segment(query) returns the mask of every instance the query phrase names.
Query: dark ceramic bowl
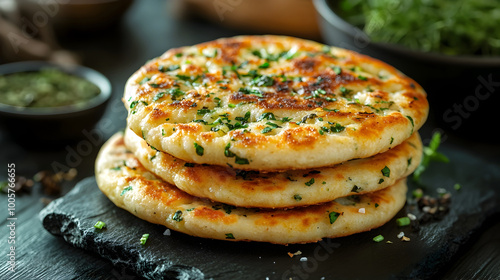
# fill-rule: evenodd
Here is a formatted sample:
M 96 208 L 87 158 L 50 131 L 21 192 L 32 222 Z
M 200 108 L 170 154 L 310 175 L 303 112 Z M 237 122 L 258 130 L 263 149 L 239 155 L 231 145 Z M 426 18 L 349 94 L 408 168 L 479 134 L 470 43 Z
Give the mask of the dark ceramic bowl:
M 314 0 L 314 4 L 317 11 L 319 23 L 323 38 L 327 44 L 353 50 L 379 59 L 393 66 L 422 85 L 427 92 L 431 110 L 431 115 L 439 126 L 445 131 L 465 137 L 483 140 L 492 135 L 491 125 L 500 100 L 500 57 L 470 56 L 455 56 L 412 50 L 400 45 L 372 42 L 366 33 L 342 19 L 336 12 L 338 1 L 322 0 Z
M 84 78 L 99 87 L 100 94 L 82 104 L 57 107 L 37 108 L 16 107 L 0 103 L 0 123 L 4 131 L 8 133 L 10 137 L 24 143 L 28 143 L 31 148 L 39 149 L 45 146 L 58 145 L 85 138 L 86 133 L 91 131 L 102 116 L 106 108 L 107 103 L 111 95 L 111 85 L 108 79 L 100 73 L 86 67 L 74 65 L 70 66 L 64 66 L 42 61 L 28 61 L 15 63 L 0 65 L 0 75 L 5 75 L 23 72 L 35 72 L 42 69 L 51 68 L 58 69 L 66 73 Z

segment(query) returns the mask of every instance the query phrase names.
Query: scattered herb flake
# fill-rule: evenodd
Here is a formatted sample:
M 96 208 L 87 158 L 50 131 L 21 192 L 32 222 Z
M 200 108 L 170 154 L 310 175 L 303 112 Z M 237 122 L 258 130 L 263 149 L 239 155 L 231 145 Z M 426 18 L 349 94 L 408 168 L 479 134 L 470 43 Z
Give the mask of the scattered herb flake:
M 378 242 L 380 242 L 384 240 L 384 237 L 382 235 L 378 235 L 374 237 L 373 240 L 373 241 Z
M 388 177 L 390 177 L 390 170 L 386 165 L 381 171 L 383 175 L 383 176 Z
M 363 188 L 356 186 L 358 185 L 354 185 L 352 189 L 351 188 L 351 192 L 359 193 L 362 189 Z
M 307 182 L 305 184 L 306 186 L 310 186 L 315 183 L 315 179 L 313 178 L 312 178 Z
M 340 214 L 341 213 L 335 212 L 330 212 L 329 214 L 329 218 L 330 224 L 332 224 L 336 221 Z
M 131 190 L 132 190 L 132 186 L 127 186 L 129 187 L 125 187 L 120 194 L 120 196 L 122 196 L 127 192 Z
M 335 66 L 331 68 L 334 70 L 335 74 L 340 75 L 342 72 L 342 68 L 338 66 Z
M 194 146 L 196 150 L 196 154 L 199 156 L 203 156 L 204 152 L 204 148 L 202 146 L 195 142 L 194 145 Z
M 408 217 L 401 217 L 403 218 L 398 218 L 396 221 L 397 225 L 401 227 L 410 225 L 410 218 Z
M 102 229 L 106 227 L 106 224 L 105 223 L 101 221 L 97 221 L 95 225 L 94 224 L 94 228 L 98 229 Z
M 170 65 L 168 66 L 160 65 L 158 68 L 159 71 L 163 72 L 167 72 L 176 70 L 180 69 L 180 66 L 178 65 Z
M 174 214 L 172 218 L 174 220 L 178 222 L 179 222 L 183 220 L 182 216 L 182 212 L 181 210 L 177 210 Z
M 235 163 L 238 164 L 242 165 L 249 164 L 249 160 L 245 158 L 241 158 L 237 156 L 236 155 Z
M 267 113 L 263 113 L 259 118 L 258 116 L 257 121 L 260 121 L 265 119 L 270 120 L 276 120 L 275 116 L 274 114 L 270 112 L 265 112 Z
M 143 234 L 141 238 L 140 239 L 140 243 L 141 245 L 145 245 L 145 244 L 147 241 L 149 237 L 149 234 Z

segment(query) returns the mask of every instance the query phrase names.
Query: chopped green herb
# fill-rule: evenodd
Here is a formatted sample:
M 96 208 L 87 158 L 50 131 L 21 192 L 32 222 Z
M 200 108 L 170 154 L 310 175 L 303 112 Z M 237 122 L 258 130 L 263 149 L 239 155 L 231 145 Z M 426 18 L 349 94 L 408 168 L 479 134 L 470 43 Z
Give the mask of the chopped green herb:
M 346 128 L 338 123 L 334 123 L 336 124 L 329 127 L 322 126 L 320 130 L 320 134 L 327 133 L 339 133 L 345 130 L 345 129 Z M 329 122 L 329 124 L 334 124 L 330 122 Z
M 418 182 L 422 173 L 426 170 L 432 160 L 433 161 L 448 163 L 449 159 L 444 155 L 437 151 L 439 147 L 441 140 L 441 135 L 439 132 L 435 132 L 433 135 L 431 140 L 428 146 L 423 148 L 423 157 L 419 165 L 415 171 L 413 175 L 413 179 Z
M 413 134 L 414 126 L 414 122 L 412 118 L 413 117 L 407 116 L 406 116 L 409 120 L 412 126 L 411 134 Z
M 236 207 L 232 205 L 230 205 L 224 204 L 223 207 L 224 211 L 225 209 L 226 214 L 231 214 L 232 210 L 235 209 L 236 209 Z
M 274 114 L 270 112 L 265 112 L 267 113 L 263 113 L 259 118 L 258 116 L 257 121 L 260 121 L 265 119 L 270 120 L 276 120 L 275 116 Z
M 204 115 L 211 112 L 211 110 L 206 107 L 202 107 L 204 108 L 197 110 L 197 115 Z
M 293 196 L 294 200 L 299 201 L 303 200 L 302 199 L 301 195 L 300 194 L 296 194 Z
M 312 178 L 307 182 L 305 184 L 306 186 L 310 186 L 315 183 L 315 179 L 313 178 Z
M 334 109 L 322 108 L 323 111 L 330 112 L 338 112 L 339 110 L 338 109 Z
M 249 160 L 245 158 L 241 158 L 237 156 L 236 155 L 235 162 L 236 164 L 245 165 L 245 164 L 249 164 Z
M 455 185 L 454 183 L 454 188 L 457 192 L 458 191 L 461 189 L 461 185 L 457 183 Z
M 412 191 L 412 196 L 417 199 L 421 198 L 423 195 L 423 190 L 419 188 L 416 189 Z
M 106 227 L 106 224 L 105 223 L 101 221 L 97 221 L 95 225 L 94 224 L 94 228 L 98 229 L 102 229 Z
M 177 100 L 178 97 L 185 95 L 185 92 L 177 88 L 173 88 L 169 89 L 166 93 L 171 95 L 172 100 Z
M 265 68 L 269 68 L 270 64 L 269 66 L 269 62 L 264 62 L 264 63 L 258 66 L 258 68 L 265 69 Z
M 144 79 L 140 81 L 139 84 L 142 85 L 145 83 L 147 83 L 150 79 L 150 77 L 144 77 L 146 78 L 142 78 Z
M 349 94 L 352 93 L 352 90 L 348 89 L 343 86 L 342 85 L 339 89 L 343 97 L 345 97 Z
M 227 157 L 232 157 L 237 156 L 234 153 L 229 150 L 231 146 L 231 143 L 227 143 L 226 147 L 225 145 L 224 155 Z
M 262 75 L 262 76 L 254 78 L 251 82 L 250 85 L 253 85 L 261 87 L 264 86 L 268 87 L 273 85 L 275 81 L 274 80 L 271 76 L 267 75 Z
M 167 72 L 176 70 L 180 69 L 180 66 L 178 65 L 172 65 L 166 66 L 160 65 L 158 68 L 159 71 L 163 72 Z
M 396 221 L 397 225 L 401 227 L 410 225 L 410 218 L 408 217 L 401 217 L 403 218 L 398 218 Z
M 390 170 L 386 165 L 381 171 L 383 175 L 383 176 L 388 177 L 390 177 Z
M 127 186 L 129 187 L 125 187 L 120 194 L 120 196 L 122 196 L 127 192 L 131 190 L 132 190 L 132 186 Z
M 179 222 L 183 220 L 182 216 L 182 212 L 181 210 L 177 210 L 174 214 L 172 218 L 175 221 Z
M 253 95 L 255 95 L 259 97 L 263 97 L 263 95 L 261 91 L 257 89 L 240 88 L 239 91 L 240 92 L 244 94 Z
M 143 234 L 141 238 L 140 239 L 140 243 L 141 245 L 145 245 L 145 244 L 147 241 L 149 237 L 149 234 Z
M 272 131 L 273 128 L 272 128 L 268 126 L 269 127 L 265 127 L 261 132 L 263 134 L 268 133 L 268 132 Z
M 358 185 L 354 185 L 352 189 L 351 188 L 351 192 L 359 193 L 362 189 L 363 188 L 356 186 Z
M 194 145 L 194 146 L 196 150 L 196 154 L 200 156 L 203 156 L 204 152 L 204 148 L 202 146 L 195 142 Z
M 378 242 L 380 242 L 384 240 L 384 237 L 382 235 L 378 235 L 374 237 L 373 240 L 373 241 Z
M 156 94 L 154 98 L 153 97 L 153 102 L 158 100 L 162 98 L 164 96 L 165 92 L 161 92 L 157 94 Z
M 340 75 L 342 72 L 342 68 L 338 66 L 335 66 L 331 68 L 334 70 L 335 74 Z
M 235 239 L 234 235 L 231 233 L 227 233 L 225 234 L 226 238 L 227 239 Z
M 329 214 L 329 218 L 330 224 L 332 224 L 336 221 L 340 214 L 341 213 L 335 212 L 330 212 Z

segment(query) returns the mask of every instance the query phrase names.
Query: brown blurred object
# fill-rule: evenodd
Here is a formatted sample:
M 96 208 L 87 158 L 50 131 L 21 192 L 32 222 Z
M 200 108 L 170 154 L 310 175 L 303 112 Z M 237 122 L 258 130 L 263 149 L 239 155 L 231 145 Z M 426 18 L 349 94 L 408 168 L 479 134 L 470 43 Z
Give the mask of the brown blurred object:
M 77 31 L 99 31 L 115 25 L 120 21 L 122 17 L 132 4 L 133 0 L 39 0 L 17 0 L 21 13 L 28 18 L 43 20 L 40 14 L 44 13 L 57 33 Z
M 312 0 L 202 0 L 171 0 L 173 15 L 181 19 L 198 18 L 204 19 L 217 24 L 234 29 L 238 29 L 244 32 L 267 33 L 295 36 L 308 39 L 319 40 L 321 38 L 317 20 L 317 16 L 313 5 Z
M 78 173 L 76 169 L 72 168 L 65 172 L 61 171 L 55 174 L 52 172 L 47 170 L 43 170 L 34 175 L 34 180 L 41 183 L 43 191 L 46 195 L 56 196 L 60 196 L 62 191 L 62 185 L 61 185 L 63 181 L 71 181 L 75 178 Z
M 62 49 L 59 45 L 50 22 L 34 22 L 30 19 L 22 15 L 19 9 L 19 1 L 9 0 L 2 0 L 0 3 L 0 63 L 4 63 L 27 60 L 44 60 L 58 63 L 71 64 L 75 64 L 79 60 L 77 56 L 70 52 Z
M 71 32 L 100 32 L 116 25 L 132 4 L 134 0 L 0 0 L 0 63 L 28 60 L 42 60 L 65 64 L 79 64 L 81 60 L 77 55 L 62 49 L 58 43 L 57 37 L 66 35 Z

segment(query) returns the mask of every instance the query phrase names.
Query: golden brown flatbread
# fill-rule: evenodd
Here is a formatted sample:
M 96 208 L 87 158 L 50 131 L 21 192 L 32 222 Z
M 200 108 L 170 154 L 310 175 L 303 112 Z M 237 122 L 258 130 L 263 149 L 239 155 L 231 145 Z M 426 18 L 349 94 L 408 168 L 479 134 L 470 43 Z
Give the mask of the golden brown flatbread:
M 225 166 L 230 165 L 237 169 L 270 171 L 275 170 L 316 168 L 341 163 L 352 159 L 373 156 L 401 144 L 420 128 L 427 118 L 428 104 L 424 90 L 414 81 L 383 62 L 354 52 L 301 39 L 281 36 L 239 36 L 173 49 L 147 63 L 131 76 L 126 85 L 124 100 L 128 113 L 128 127 L 151 146 L 188 162 Z
M 418 132 L 401 144 L 385 152 L 368 158 L 354 160 L 333 166 L 314 169 L 294 170 L 266 173 L 255 171 L 238 170 L 228 167 L 189 163 L 163 152 L 152 149 L 144 140 L 129 130 L 125 130 L 125 143 L 128 148 L 145 168 L 167 182 L 192 195 L 210 199 L 218 202 L 245 207 L 278 208 L 288 208 L 331 201 L 339 197 L 377 191 L 393 184 L 398 180 L 411 174 L 419 164 L 422 156 L 422 145 Z
M 233 241 L 261 241 L 281 244 L 315 242 L 323 238 L 344 236 L 376 228 L 390 220 L 404 205 L 406 198 L 406 179 L 401 179 L 391 186 L 375 192 L 343 198 L 330 202 L 312 206 L 298 207 L 286 210 L 280 209 L 266 209 L 236 207 L 192 196 L 163 181 L 143 167 L 125 145 L 122 133 L 117 133 L 101 148 L 96 163 L 96 177 L 99 188 L 117 206 L 125 209 L 134 215 L 149 222 L 164 225 L 171 229 L 194 236 Z

